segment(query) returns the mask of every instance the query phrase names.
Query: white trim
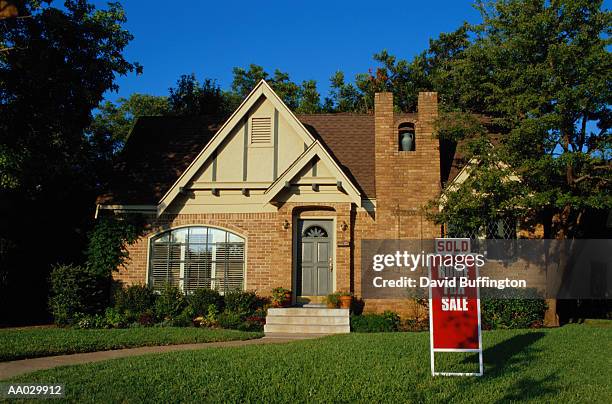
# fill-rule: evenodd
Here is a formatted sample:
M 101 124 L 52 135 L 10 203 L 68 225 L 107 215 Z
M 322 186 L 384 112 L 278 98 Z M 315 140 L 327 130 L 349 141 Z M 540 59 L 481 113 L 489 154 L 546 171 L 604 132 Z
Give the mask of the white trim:
M 362 199 L 360 193 L 355 185 L 350 180 L 342 170 L 331 157 L 318 141 L 315 141 L 274 181 L 264 193 L 267 197 L 264 205 L 270 202 L 278 193 L 284 189 L 284 184 L 292 179 L 316 156 L 320 158 L 332 171 L 333 174 L 342 181 L 342 188 L 346 190 L 347 194 L 351 197 L 353 203 L 360 207 Z
M 96 204 L 96 208 L 94 216 L 94 220 L 98 218 L 100 210 L 111 210 L 115 212 L 120 212 L 143 213 L 155 213 L 157 208 L 155 205 L 122 205 L 118 204 L 114 205 Z
M 100 209 L 119 210 L 155 210 L 157 206 L 153 205 L 123 205 L 119 204 L 113 205 L 98 204 L 98 205 Z
M 306 144 L 311 145 L 315 140 L 314 138 L 297 118 L 265 81 L 261 80 L 239 106 L 182 174 L 161 199 L 158 205 L 157 212 L 158 216 L 162 214 L 179 193 L 181 187 L 184 187 L 188 182 L 237 125 L 241 122 L 243 118 L 255 104 L 261 96 L 265 96 L 274 106 L 293 128 L 299 136 L 301 136 Z
M 450 348 L 434 348 L 433 351 L 436 352 L 480 352 L 480 349 L 476 348 L 472 349 Z
M 450 192 L 454 191 L 470 177 L 473 167 L 478 165 L 481 161 L 477 158 L 473 157 L 461 169 L 457 174 L 444 188 L 442 194 L 440 198 L 440 209 L 443 209 L 443 205 L 447 200 L 446 192 L 450 191 Z M 511 173 L 506 179 L 512 181 L 521 182 L 520 177 L 514 173 Z M 500 161 L 496 163 L 500 169 L 505 169 L 509 168 L 509 165 Z

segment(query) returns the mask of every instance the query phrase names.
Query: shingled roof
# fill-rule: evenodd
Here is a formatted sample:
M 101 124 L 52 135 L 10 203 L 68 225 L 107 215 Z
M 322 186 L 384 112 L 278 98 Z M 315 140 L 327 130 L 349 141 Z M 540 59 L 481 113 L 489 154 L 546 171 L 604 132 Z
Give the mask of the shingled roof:
M 136 123 L 115 167 L 109 191 L 99 197 L 96 203 L 108 205 L 156 205 L 222 125 L 227 118 L 222 116 L 201 116 L 197 117 L 140 117 Z M 296 116 L 311 134 L 319 139 L 343 169 L 361 190 L 366 198 L 376 198 L 375 179 L 375 135 L 374 116 L 370 114 L 348 114 L 304 114 Z M 443 146 L 441 151 L 442 169 L 442 180 L 447 181 L 454 177 L 463 163 L 457 159 L 455 148 L 450 144 L 447 148 Z
M 201 116 L 197 117 L 139 117 L 115 165 L 108 192 L 98 197 L 97 203 L 109 205 L 156 205 L 163 196 L 222 125 L 226 118 L 218 116 Z
M 339 163 L 344 171 L 353 178 L 367 198 L 375 198 L 375 152 L 374 148 L 375 136 L 374 116 L 370 114 L 305 114 L 296 116 L 313 136 L 322 140 L 330 153 Z

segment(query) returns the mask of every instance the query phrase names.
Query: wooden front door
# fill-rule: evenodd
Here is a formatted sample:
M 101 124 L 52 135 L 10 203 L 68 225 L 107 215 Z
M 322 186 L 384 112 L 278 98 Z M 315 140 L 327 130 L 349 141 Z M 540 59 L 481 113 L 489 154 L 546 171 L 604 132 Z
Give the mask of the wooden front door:
M 325 296 L 333 292 L 333 220 L 300 220 L 298 224 L 298 242 L 297 279 L 297 296 Z

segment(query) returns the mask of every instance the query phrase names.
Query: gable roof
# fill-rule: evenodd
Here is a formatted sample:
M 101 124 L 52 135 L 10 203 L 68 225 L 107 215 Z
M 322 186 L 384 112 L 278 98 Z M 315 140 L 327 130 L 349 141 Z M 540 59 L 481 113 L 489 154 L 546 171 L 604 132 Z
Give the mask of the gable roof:
M 361 189 L 363 196 L 367 198 L 375 198 L 375 137 L 374 115 L 370 114 L 362 114 L 342 113 L 340 114 L 302 114 L 296 116 L 316 138 L 321 139 L 323 144 L 339 163 L 341 167 L 354 181 Z
M 359 191 L 354 185 L 350 178 L 348 178 L 341 168 L 323 147 L 320 141 L 317 140 L 300 155 L 270 186 L 264 193 L 267 195 L 267 202 L 269 202 L 284 188 L 286 183 L 291 181 L 313 158 L 317 157 L 330 169 L 337 179 L 340 179 L 340 186 L 352 199 L 357 206 L 361 206 L 361 196 Z
M 175 117 L 165 116 L 138 118 L 122 151 L 119 155 L 113 169 L 108 190 L 97 198 L 97 203 L 105 205 L 156 205 L 169 188 L 191 163 L 218 130 L 226 119 L 222 116 Z

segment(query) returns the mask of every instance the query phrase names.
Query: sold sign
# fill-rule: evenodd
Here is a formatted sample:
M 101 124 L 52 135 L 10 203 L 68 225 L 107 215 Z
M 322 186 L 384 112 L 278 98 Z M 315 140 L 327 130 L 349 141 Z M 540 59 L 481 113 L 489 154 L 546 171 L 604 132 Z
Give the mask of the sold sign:
M 435 261 L 429 269 L 430 280 L 429 299 L 431 375 L 481 376 L 483 372 L 480 301 L 478 286 L 472 287 L 462 285 L 461 279 L 477 280 L 478 274 L 478 268 L 474 265 L 469 266 L 461 265 L 446 266 L 438 265 Z M 471 373 L 436 372 L 434 356 L 436 352 L 477 352 L 479 356 L 479 373 Z M 470 239 L 447 239 L 435 239 L 436 254 L 446 257 L 470 254 Z M 463 259 L 455 262 L 465 262 Z

